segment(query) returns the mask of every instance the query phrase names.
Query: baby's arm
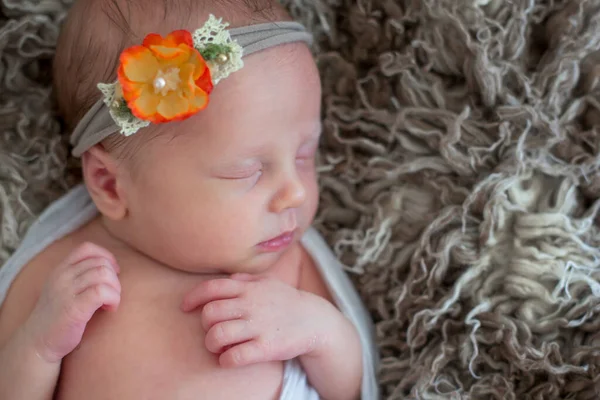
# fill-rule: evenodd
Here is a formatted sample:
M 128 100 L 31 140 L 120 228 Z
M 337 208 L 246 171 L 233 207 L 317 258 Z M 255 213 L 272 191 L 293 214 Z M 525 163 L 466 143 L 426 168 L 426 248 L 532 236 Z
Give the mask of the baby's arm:
M 0 395 L 0 399 L 25 400 L 51 399 L 59 376 L 62 359 L 74 349 L 80 342 L 87 323 L 99 308 L 116 309 L 120 301 L 120 285 L 117 277 L 118 267 L 114 257 L 106 250 L 91 244 L 84 244 L 72 252 L 65 261 L 51 271 L 35 307 L 27 321 L 14 331 L 8 339 L 0 337 Z M 3 325 L 7 325 L 10 321 L 0 321 Z M 4 326 L 0 326 L 0 330 L 5 330 Z
M 60 372 L 60 362 L 49 362 L 41 358 L 37 353 L 31 337 L 22 326 L 18 331 L 14 333 L 10 340 L 4 344 L 0 352 L 0 395 L 1 399 L 29 399 L 33 400 L 42 399 L 52 399 L 57 380 Z
M 324 308 L 323 315 L 329 316 L 322 319 L 322 336 L 317 345 L 311 352 L 300 356 L 300 361 L 303 366 L 309 381 L 323 399 L 332 400 L 340 399 L 347 400 L 360 398 L 361 385 L 363 370 L 361 345 L 358 335 L 352 323 L 341 314 L 333 305 L 324 301 L 322 307 Z
M 324 312 L 332 317 L 322 319 L 331 326 L 325 329 L 326 335 L 321 347 L 308 354 L 299 357 L 310 382 L 324 399 L 350 399 L 359 398 L 363 371 L 361 343 L 356 330 L 352 323 L 347 319 L 333 306 L 334 302 L 325 283 L 320 278 L 320 274 L 309 255 L 304 253 L 301 278 L 299 286 L 300 290 L 309 292 L 329 301 L 321 307 Z

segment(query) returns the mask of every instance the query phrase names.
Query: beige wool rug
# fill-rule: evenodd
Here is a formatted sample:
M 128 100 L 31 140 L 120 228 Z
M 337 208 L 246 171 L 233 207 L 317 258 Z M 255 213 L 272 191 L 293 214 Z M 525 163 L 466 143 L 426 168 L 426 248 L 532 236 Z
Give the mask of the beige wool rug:
M 315 52 L 322 75 L 325 130 L 320 161 L 321 205 L 316 224 L 348 268 L 375 320 L 382 363 L 379 374 L 384 399 L 600 399 L 600 259 L 598 217 L 600 186 L 600 0 L 284 0 L 294 16 L 307 25 L 317 37 Z M 50 89 L 50 67 L 59 26 L 71 2 L 66 0 L 0 0 L 0 262 L 4 261 L 18 245 L 27 227 L 46 205 L 79 181 L 76 162 L 68 157 L 66 138 L 56 117 Z

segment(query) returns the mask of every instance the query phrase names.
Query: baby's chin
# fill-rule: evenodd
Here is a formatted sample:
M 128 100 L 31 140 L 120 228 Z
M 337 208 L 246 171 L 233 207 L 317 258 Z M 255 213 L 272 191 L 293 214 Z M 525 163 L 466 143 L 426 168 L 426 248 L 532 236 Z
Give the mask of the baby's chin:
M 255 254 L 242 256 L 237 260 L 213 258 L 210 262 L 193 257 L 184 260 L 164 259 L 159 261 L 164 265 L 176 270 L 192 274 L 213 275 L 229 275 L 237 273 L 245 273 L 255 275 L 263 274 L 269 271 L 282 258 L 286 251 L 264 253 L 256 252 Z
M 245 260 L 233 265 L 228 268 L 224 268 L 223 272 L 228 274 L 239 273 L 245 273 L 255 275 L 259 275 L 269 273 L 280 262 L 291 262 L 290 255 L 294 255 L 294 249 L 297 249 L 300 244 L 300 239 L 306 229 L 298 228 L 289 238 L 276 241 L 273 245 L 269 245 L 265 246 L 260 244 L 256 245 L 250 252 L 250 256 Z
M 275 265 L 284 258 L 284 257 L 289 251 L 289 247 L 276 252 L 260 252 L 254 255 L 251 259 L 228 268 L 223 272 L 228 274 L 241 273 L 256 275 L 261 275 L 267 273 L 272 270 Z
M 225 274 L 229 275 L 239 273 L 258 275 L 270 274 L 274 269 L 278 269 L 282 263 L 291 262 L 292 256 L 299 244 L 299 240 L 295 240 L 284 248 L 278 251 L 263 252 L 259 250 L 243 261 L 229 264 L 223 263 L 221 268 L 206 270 L 196 271 L 202 273 L 221 274 Z

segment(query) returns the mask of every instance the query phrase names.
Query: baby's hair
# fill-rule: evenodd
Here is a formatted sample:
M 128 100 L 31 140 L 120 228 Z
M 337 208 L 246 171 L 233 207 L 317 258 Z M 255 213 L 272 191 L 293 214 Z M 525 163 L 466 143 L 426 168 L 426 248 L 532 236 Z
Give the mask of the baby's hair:
M 289 20 L 290 18 L 282 7 L 272 0 L 77 0 L 73 6 L 63 25 L 58 42 L 53 66 L 54 88 L 59 110 L 69 132 L 73 129 L 82 117 L 101 96 L 96 86 L 100 82 L 111 82 L 116 80 L 116 73 L 120 53 L 127 47 L 141 43 L 146 34 L 153 33 L 166 34 L 177 29 L 186 29 L 192 31 L 200 27 L 211 13 L 229 22 L 231 27 L 278 20 Z M 120 135 L 113 135 L 104 144 L 115 148 L 120 141 Z

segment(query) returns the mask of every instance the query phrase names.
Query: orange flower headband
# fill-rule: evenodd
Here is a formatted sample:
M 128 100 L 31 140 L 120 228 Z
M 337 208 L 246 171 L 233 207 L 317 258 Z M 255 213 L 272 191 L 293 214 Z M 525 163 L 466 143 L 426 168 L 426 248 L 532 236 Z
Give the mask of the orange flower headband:
M 294 22 L 280 22 L 254 25 L 226 30 L 228 25 L 211 15 L 205 25 L 193 33 L 183 30 L 174 31 L 164 38 L 156 33 L 147 35 L 142 44 L 125 49 L 121 54 L 116 82 L 109 84 L 99 83 L 98 88 L 103 92 L 103 99 L 98 101 L 81 120 L 71 136 L 71 143 L 74 147 L 73 154 L 78 156 L 111 134 L 119 132 L 127 137 L 148 125 L 186 119 L 202 110 L 208 105 L 210 93 L 218 82 L 244 66 L 241 57 L 280 44 L 301 41 L 311 44 L 312 36 L 306 32 L 303 26 Z

